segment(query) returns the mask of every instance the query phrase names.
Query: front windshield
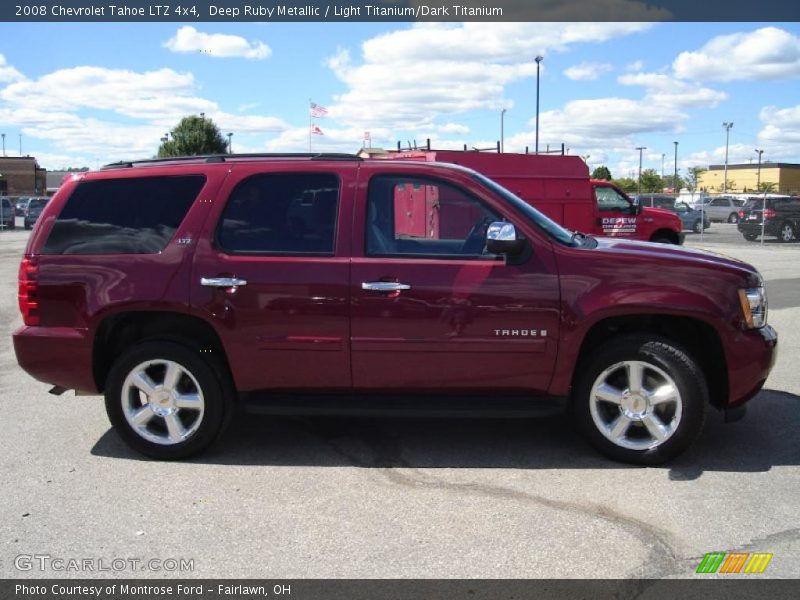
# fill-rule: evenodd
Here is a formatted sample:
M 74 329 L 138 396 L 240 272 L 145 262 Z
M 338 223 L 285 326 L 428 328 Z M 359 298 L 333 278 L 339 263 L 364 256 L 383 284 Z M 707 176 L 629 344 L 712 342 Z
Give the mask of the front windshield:
M 678 212 L 688 212 L 692 210 L 686 203 L 682 202 L 676 202 L 674 206 L 675 206 L 675 210 Z
M 471 173 L 472 176 L 485 186 L 508 201 L 511 205 L 531 219 L 534 223 L 551 236 L 561 243 L 567 245 L 572 245 L 576 239 L 572 232 L 551 219 L 502 186 L 490 179 L 478 173 Z

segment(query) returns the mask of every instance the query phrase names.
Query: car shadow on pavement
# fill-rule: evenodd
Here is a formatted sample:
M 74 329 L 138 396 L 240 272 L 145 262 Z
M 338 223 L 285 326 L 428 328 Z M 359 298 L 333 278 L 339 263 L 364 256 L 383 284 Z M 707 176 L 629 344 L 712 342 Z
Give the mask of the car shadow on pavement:
M 199 464 L 383 468 L 506 468 L 510 469 L 599 468 L 638 468 L 611 461 L 598 454 L 582 439 L 566 416 L 560 415 L 535 418 L 498 419 L 335 417 L 272 417 L 249 415 L 236 418 L 220 442 L 207 452 L 187 462 Z M 763 472 L 777 465 L 800 465 L 800 445 L 796 436 L 800 427 L 800 397 L 786 392 L 764 390 L 751 402 L 747 416 L 741 422 L 725 424 L 720 413 L 710 410 L 705 428 L 697 443 L 685 454 L 662 468 L 668 470 L 670 479 L 678 481 L 695 480 L 707 471 L 736 472 Z M 127 447 L 113 431 L 109 429 L 92 448 L 92 455 L 119 459 L 148 460 Z

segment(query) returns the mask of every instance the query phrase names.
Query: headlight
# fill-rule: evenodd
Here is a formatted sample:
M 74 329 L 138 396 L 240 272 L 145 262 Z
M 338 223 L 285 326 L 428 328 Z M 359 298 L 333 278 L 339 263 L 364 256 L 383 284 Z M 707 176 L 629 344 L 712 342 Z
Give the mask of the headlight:
M 748 328 L 759 328 L 765 326 L 767 322 L 767 300 L 764 286 L 759 288 L 743 289 L 738 290 L 745 323 Z

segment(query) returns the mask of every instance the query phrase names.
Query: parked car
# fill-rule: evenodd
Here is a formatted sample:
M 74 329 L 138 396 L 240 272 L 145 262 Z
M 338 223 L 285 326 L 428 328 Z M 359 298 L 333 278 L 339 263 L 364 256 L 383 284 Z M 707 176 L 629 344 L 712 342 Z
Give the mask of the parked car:
M 635 202 L 645 207 L 654 207 L 672 211 L 680 217 L 682 224 L 684 230 L 690 230 L 696 233 L 700 233 L 701 229 L 706 229 L 710 227 L 710 220 L 709 216 L 681 201 L 676 201 L 675 197 L 665 194 L 642 194 L 631 197 Z
M 31 198 L 26 207 L 23 215 L 24 219 L 24 228 L 30 230 L 36 222 L 44 208 L 50 199 L 46 197 L 38 197 L 36 198 Z
M 15 214 L 14 207 L 9 198 L 3 196 L 0 200 L 1 203 L 0 208 L 0 227 L 10 230 L 15 229 Z
M 24 216 L 24 212 L 30 199 L 29 197 L 21 197 L 15 200 L 14 206 L 15 212 L 15 216 L 20 216 L 20 217 Z
M 789 242 L 797 238 L 800 231 L 800 197 L 754 197 L 748 200 L 739 213 L 739 220 L 738 229 L 747 241 L 753 241 L 762 234 L 762 229 L 766 236 L 774 236 L 784 242 Z
M 468 401 L 482 398 L 493 407 L 513 399 L 531 408 L 560 398 L 594 447 L 614 459 L 643 464 L 661 463 L 683 452 L 701 432 L 708 407 L 718 408 L 734 420 L 763 386 L 775 360 L 777 334 L 767 323 L 767 298 L 761 274 L 745 262 L 678 246 L 590 236 L 567 230 L 494 181 L 470 169 L 442 163 L 366 160 L 348 155 L 224 156 L 126 162 L 68 179 L 45 208 L 29 239 L 20 267 L 18 298 L 24 324 L 12 334 L 20 367 L 61 394 L 68 389 L 105 396 L 106 411 L 118 434 L 134 449 L 158 459 L 178 459 L 201 452 L 220 436 L 236 402 L 265 411 L 288 396 L 279 410 L 354 410 L 360 397 L 371 410 L 382 405 L 398 410 L 416 397 L 425 408 L 473 407 Z
M 739 219 L 739 209 L 744 206 L 745 200 L 740 198 L 720 197 L 706 197 L 702 201 L 693 205 L 693 207 L 707 213 L 711 221 L 733 223 L 737 223 Z

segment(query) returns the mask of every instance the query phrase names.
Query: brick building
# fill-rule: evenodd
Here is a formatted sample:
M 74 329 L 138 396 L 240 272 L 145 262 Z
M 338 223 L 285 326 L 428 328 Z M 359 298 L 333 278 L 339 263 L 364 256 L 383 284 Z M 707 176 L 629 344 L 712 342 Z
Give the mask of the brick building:
M 0 194 L 8 196 L 44 196 L 46 192 L 46 170 L 40 167 L 34 157 L 27 156 L 23 157 L 7 157 L 0 157 Z

